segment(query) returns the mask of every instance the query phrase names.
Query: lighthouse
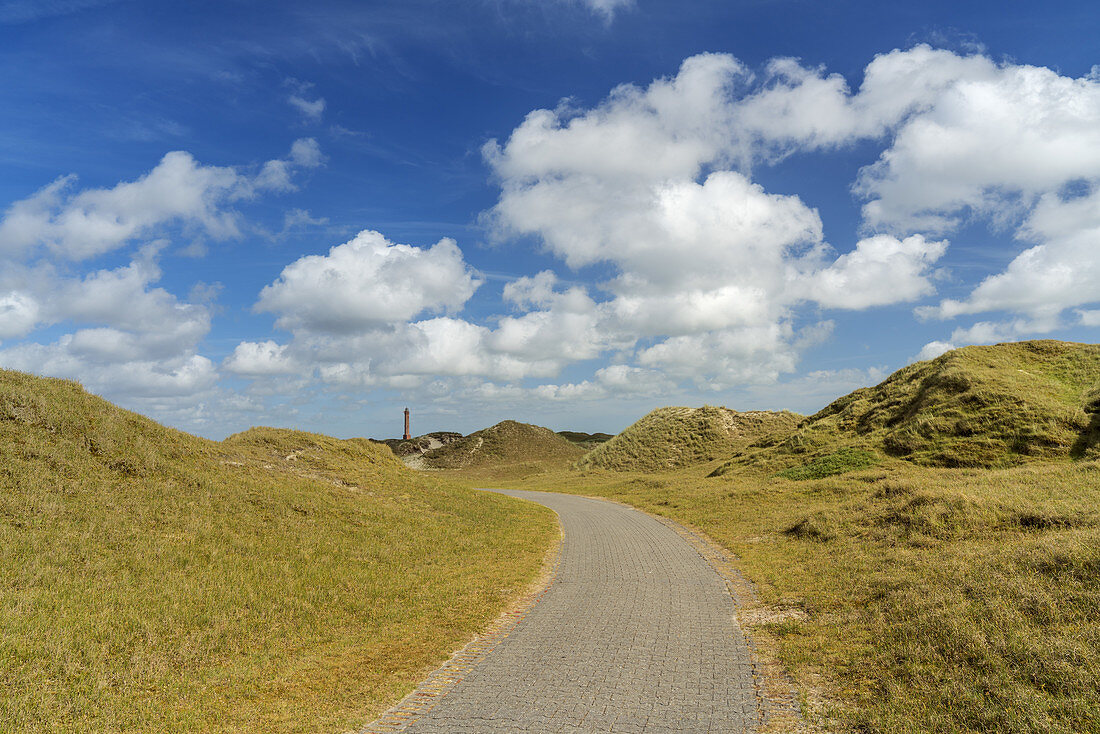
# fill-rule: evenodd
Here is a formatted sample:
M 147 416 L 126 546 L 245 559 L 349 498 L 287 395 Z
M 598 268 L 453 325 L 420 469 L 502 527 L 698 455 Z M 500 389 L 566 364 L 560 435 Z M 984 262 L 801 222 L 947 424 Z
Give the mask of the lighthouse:
M 410 427 L 410 412 L 408 407 L 405 407 L 404 412 L 404 431 L 403 440 L 410 440 L 411 438 L 409 427 Z

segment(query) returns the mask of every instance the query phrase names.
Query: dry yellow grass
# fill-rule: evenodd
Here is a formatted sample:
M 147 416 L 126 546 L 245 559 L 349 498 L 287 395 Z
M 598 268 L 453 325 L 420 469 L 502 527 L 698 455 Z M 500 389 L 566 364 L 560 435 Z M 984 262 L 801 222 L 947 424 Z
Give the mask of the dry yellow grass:
M 73 383 L 0 371 L 0 690 L 0 728 L 5 732 L 334 732 L 362 726 L 501 611 L 534 577 L 557 529 L 552 513 L 537 506 L 462 488 L 406 470 L 387 449 L 365 440 L 346 441 L 290 431 L 255 429 L 218 444 L 174 431 L 92 397 Z
M 814 718 L 837 730 L 868 732 L 1100 732 L 1100 464 L 1042 462 L 1001 470 L 919 468 L 893 459 L 880 465 L 841 476 L 799 481 L 744 470 L 721 477 L 704 477 L 701 469 L 662 473 L 560 472 L 497 485 L 605 496 L 697 528 L 731 551 L 769 609 L 784 613 L 749 629 L 755 640 L 776 653 L 793 675 Z M 484 486 L 483 476 L 466 480 Z
M 899 371 L 879 385 L 841 398 L 787 434 L 761 434 L 731 458 L 672 470 L 655 471 L 654 457 L 668 457 L 669 431 L 647 429 L 632 451 L 620 451 L 611 471 L 594 467 L 511 479 L 467 471 L 465 482 L 606 496 L 698 528 L 739 557 L 740 566 L 768 607 L 747 623 L 756 641 L 778 656 L 792 672 L 815 719 L 837 729 L 860 732 L 1100 732 L 1100 346 L 1042 341 L 962 349 Z M 698 458 L 713 431 L 705 425 L 675 450 Z M 588 460 L 613 448 L 617 438 L 589 454 Z

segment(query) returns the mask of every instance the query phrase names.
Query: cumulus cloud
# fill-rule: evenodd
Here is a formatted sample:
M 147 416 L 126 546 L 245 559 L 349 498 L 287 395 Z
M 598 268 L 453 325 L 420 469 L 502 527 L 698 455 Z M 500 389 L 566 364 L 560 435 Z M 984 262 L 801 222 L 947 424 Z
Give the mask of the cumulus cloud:
M 36 300 L 26 293 L 18 291 L 11 291 L 0 296 L 0 339 L 7 339 L 24 336 L 32 331 L 39 321 L 39 305 Z
M 1027 209 L 1038 197 L 1077 179 L 1094 179 L 1100 171 L 1100 82 L 1088 78 L 1076 79 L 1061 76 L 1049 68 L 1007 64 L 999 67 L 985 60 L 981 68 L 964 70 L 927 110 L 907 119 L 877 163 L 862 171 L 856 190 L 871 200 L 863 209 L 868 225 L 913 230 L 945 231 L 957 225 L 965 212 L 1006 220 Z
M 298 367 L 288 353 L 286 345 L 280 345 L 270 339 L 262 342 L 242 342 L 237 345 L 232 353 L 223 363 L 222 368 L 234 374 L 246 376 L 265 376 L 293 374 L 298 371 Z
M 328 333 L 349 333 L 383 325 L 405 322 L 424 312 L 452 311 L 462 307 L 482 282 L 465 262 L 454 240 L 444 239 L 427 249 L 392 243 L 376 231 L 363 231 L 347 243 L 331 248 L 327 255 L 307 255 L 286 267 L 276 281 L 262 290 L 255 310 L 279 314 L 278 325 L 282 328 Z
M 118 361 L 114 359 L 93 360 L 73 349 L 74 335 L 65 335 L 52 344 L 22 344 L 0 352 L 0 366 L 52 376 L 78 380 L 95 393 L 128 398 L 139 397 L 184 397 L 213 388 L 218 376 L 210 359 L 197 354 L 183 355 L 169 359 Z
M 937 308 L 925 310 L 925 315 L 950 318 L 960 315 L 1005 310 L 1020 312 L 1036 319 L 1048 320 L 1067 308 L 1100 301 L 1100 190 L 1089 195 L 1067 201 L 1055 194 L 1045 194 L 1018 233 L 1019 238 L 1041 243 L 1022 251 L 1002 273 L 987 277 L 972 291 L 966 300 L 944 300 Z M 1100 166 L 1096 172 L 1100 179 Z
M 169 151 L 153 169 L 136 180 L 118 183 L 114 188 L 75 190 L 76 176 L 62 176 L 30 197 L 11 204 L 0 221 L 0 256 L 23 258 L 33 255 L 36 248 L 45 247 L 54 254 L 77 261 L 110 252 L 142 238 L 150 238 L 161 229 L 173 225 L 220 240 L 240 235 L 239 215 L 230 207 L 232 202 L 267 190 L 279 192 L 293 189 L 292 174 L 296 169 L 315 167 L 323 163 L 319 147 L 314 139 L 296 140 L 287 159 L 275 159 L 264 164 L 257 175 L 250 176 L 233 167 L 200 165 L 187 151 Z
M 798 151 L 841 147 L 860 139 L 882 137 L 913 113 L 926 111 L 961 77 L 986 75 L 995 67 L 987 58 L 977 55 L 962 57 L 948 51 L 919 45 L 907 50 L 896 50 L 876 56 L 865 69 L 863 82 L 856 93 L 851 92 L 845 79 L 838 74 L 828 74 L 824 68 L 805 68 L 796 59 L 780 58 L 769 62 L 756 89 L 737 104 L 734 116 L 738 130 L 736 136 L 744 138 L 744 155 L 750 159 L 774 160 Z
M 145 246 L 129 264 L 111 269 L 101 269 L 76 277 L 58 274 L 50 264 L 23 266 L 10 263 L 0 278 L 0 335 L 10 338 L 29 336 L 37 329 L 66 324 L 77 328 L 46 344 L 32 342 L 12 345 L 0 351 L 0 366 L 80 380 L 93 390 L 123 400 L 143 397 L 187 395 L 191 390 L 210 390 L 217 376 L 210 360 L 198 354 L 198 344 L 210 330 L 211 312 L 207 305 L 183 301 L 156 284 L 163 274 L 155 259 L 166 243 L 160 242 Z
M 746 149 L 785 145 L 796 136 L 806 145 L 819 145 L 819 139 L 850 139 L 863 107 L 874 107 L 877 121 L 863 127 L 876 132 L 918 103 L 903 104 L 887 96 L 886 82 L 876 80 L 858 105 L 846 99 L 842 80 L 796 71 L 792 61 L 772 65 L 767 86 L 750 93 L 752 74 L 731 55 L 705 54 L 686 59 L 675 77 L 657 80 L 645 88 L 623 84 L 593 110 L 579 110 L 569 106 L 531 112 L 504 143 L 491 140 L 482 151 L 501 184 L 501 197 L 485 219 L 499 240 L 532 234 L 572 269 L 605 262 L 618 273 L 598 287 L 611 297 L 586 309 L 596 331 L 623 348 L 645 339 L 658 340 L 637 351 L 638 362 L 679 376 L 709 379 L 715 386 L 769 378 L 794 368 L 799 347 L 791 321 L 797 304 L 812 300 L 826 307 L 855 309 L 913 300 L 931 294 L 930 268 L 944 253 L 948 243 L 916 236 L 902 240 L 887 235 L 863 239 L 854 250 L 831 262 L 819 215 L 797 196 L 772 194 L 730 166 L 753 156 Z M 786 132 L 763 125 L 764 118 L 787 107 L 808 114 L 824 93 L 839 95 L 849 121 L 828 134 L 793 126 Z M 549 304 L 546 280 L 516 286 L 525 300 L 543 303 L 545 320 L 559 308 Z M 813 77 L 824 84 L 827 92 L 805 92 Z M 785 88 L 788 100 L 776 99 Z
M 953 350 L 957 347 L 949 342 L 935 340 L 925 344 L 915 358 L 915 361 L 922 361 L 934 359 L 949 351 Z
M 638 351 L 637 359 L 689 372 L 677 362 L 684 350 L 711 355 L 703 363 L 719 381 L 783 371 L 797 352 L 788 323 L 799 301 L 828 308 L 861 309 L 921 299 L 934 294 L 935 267 L 949 244 L 933 234 L 951 232 L 966 220 L 982 216 L 996 229 L 1022 220 L 1016 239 L 1029 244 L 1003 272 L 984 279 L 968 297 L 918 309 L 920 317 L 947 318 L 1002 310 L 1019 315 L 957 329 L 951 341 L 976 343 L 1050 332 L 1062 325 L 1061 312 L 1100 302 L 1100 105 L 1100 78 L 1066 78 L 1055 71 L 921 46 L 879 55 L 867 65 L 859 88 L 852 92 L 844 78 L 790 59 L 775 59 L 757 76 L 729 55 L 705 54 L 687 59 L 676 76 L 646 86 L 622 85 L 596 108 L 580 111 L 568 105 L 532 112 L 504 143 L 492 140 L 483 151 L 503 187 L 500 200 L 486 218 L 500 239 L 534 234 L 571 268 L 609 262 L 620 274 L 600 286 L 613 297 L 597 306 L 600 328 L 659 341 Z M 865 237 L 831 263 L 818 215 L 797 197 L 771 195 L 750 181 L 745 173 L 754 162 L 771 163 L 796 153 L 841 147 L 866 139 L 882 139 L 885 147 L 877 162 L 862 169 L 852 190 L 864 199 Z M 761 355 L 775 352 L 775 360 L 759 360 L 734 347 L 736 329 L 753 333 Z
M 668 396 L 677 393 L 676 381 L 660 371 L 621 364 L 615 364 L 596 370 L 592 379 L 575 383 L 553 384 L 544 384 L 528 390 L 529 395 L 543 400 L 568 402 L 613 399 L 622 399 L 658 395 Z
M 409 387 L 434 376 L 466 377 L 481 376 L 508 381 L 534 376 L 548 377 L 557 374 L 565 362 L 559 355 L 544 361 L 520 358 L 495 351 L 487 343 L 492 330 L 464 320 L 450 317 L 437 317 L 420 321 L 380 328 L 353 335 L 335 335 L 319 337 L 299 333 L 289 347 L 304 360 L 316 366 L 320 380 L 339 385 Z
M 1059 311 L 1099 301 L 1100 248 L 1094 246 L 1097 234 L 1097 189 L 1100 184 L 1100 79 L 1094 74 L 1079 78 L 1066 77 L 1049 68 L 994 61 L 979 53 L 965 55 L 921 45 L 876 56 L 866 68 L 859 89 L 853 92 L 841 76 L 788 59 L 773 59 L 759 77 L 731 72 L 732 89 L 746 88 L 744 95 L 729 102 L 728 156 L 748 165 L 754 161 L 771 162 L 798 152 L 842 147 L 864 139 L 883 139 L 886 145 L 877 162 L 861 170 L 852 190 L 867 201 L 863 208 L 863 229 L 880 237 L 950 233 L 966 222 L 985 218 L 996 231 L 1019 225 L 1016 239 L 1032 245 L 1016 255 L 1007 269 L 982 281 L 966 299 L 946 300 L 936 309 L 923 309 L 921 316 L 946 318 L 1001 310 L 1024 316 L 973 325 L 973 338 L 1013 337 L 1053 330 Z M 918 298 L 931 293 L 930 281 L 919 275 L 898 291 Z M 815 289 L 827 305 L 837 304 L 825 285 L 830 275 Z M 853 304 L 875 305 L 870 293 L 843 298 Z
M 928 277 L 931 266 L 946 252 L 948 243 L 944 241 L 929 242 L 922 235 L 914 235 L 902 240 L 886 234 L 858 241 L 855 250 L 841 256 L 829 266 L 813 274 L 807 281 L 807 296 L 825 307 L 845 309 L 864 309 L 870 307 L 914 300 L 933 293 L 935 289 Z
M 1079 323 L 1084 326 L 1095 327 L 1100 326 L 1100 310 L 1078 310 L 1077 313 L 1079 319 Z
M 18 255 L 35 246 L 44 245 L 56 254 L 75 259 L 82 259 L 108 252 L 141 236 L 146 236 L 158 225 L 184 221 L 219 240 L 239 233 L 235 214 L 219 207 L 239 185 L 239 176 L 232 168 L 201 166 L 185 151 L 167 153 L 153 170 L 135 181 L 121 183 L 110 189 L 93 189 L 71 194 L 75 176 L 60 178 L 31 197 L 13 204 L 0 222 L 0 253 Z
M 532 277 L 522 277 L 505 285 L 503 299 L 528 312 L 520 316 L 501 317 L 495 330 L 487 336 L 486 344 L 492 351 L 527 361 L 560 364 L 594 358 L 613 345 L 615 337 L 606 327 L 606 308 L 595 302 L 584 288 L 576 286 L 563 290 L 557 290 L 558 279 L 552 271 L 543 271 Z

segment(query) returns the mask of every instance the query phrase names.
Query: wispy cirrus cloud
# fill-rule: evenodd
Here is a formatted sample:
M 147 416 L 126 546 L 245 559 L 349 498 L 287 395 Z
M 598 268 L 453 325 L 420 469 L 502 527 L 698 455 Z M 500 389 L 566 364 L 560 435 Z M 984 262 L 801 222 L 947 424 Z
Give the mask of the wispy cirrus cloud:
M 122 0 L 6 0 L 0 3 L 0 24 L 16 24 L 27 23 L 46 18 L 67 15 L 85 10 L 117 3 Z

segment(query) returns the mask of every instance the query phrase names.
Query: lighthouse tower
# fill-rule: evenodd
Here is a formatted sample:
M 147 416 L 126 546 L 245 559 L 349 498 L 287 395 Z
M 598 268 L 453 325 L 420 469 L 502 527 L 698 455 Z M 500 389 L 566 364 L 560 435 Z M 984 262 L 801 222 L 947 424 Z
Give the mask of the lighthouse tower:
M 404 431 L 403 440 L 410 440 L 411 438 L 409 427 L 410 414 L 408 407 L 405 407 L 404 412 Z

